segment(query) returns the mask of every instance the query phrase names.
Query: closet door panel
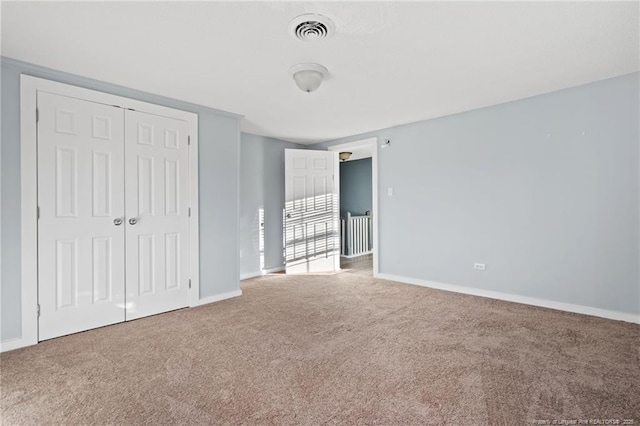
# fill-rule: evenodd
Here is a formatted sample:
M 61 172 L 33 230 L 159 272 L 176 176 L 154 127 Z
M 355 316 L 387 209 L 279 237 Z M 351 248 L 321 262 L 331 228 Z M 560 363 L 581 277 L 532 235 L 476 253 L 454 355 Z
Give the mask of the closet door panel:
M 106 325 L 124 321 L 125 289 L 124 224 L 116 225 L 124 216 L 124 109 L 48 93 L 38 92 L 38 202 L 40 213 L 38 224 L 38 300 L 40 305 L 39 340 L 43 340 Z
M 188 306 L 189 279 L 188 274 L 189 211 L 188 200 L 188 143 L 187 122 L 137 111 L 127 110 L 125 114 L 125 148 L 126 154 L 125 179 L 127 184 L 126 195 L 127 238 L 126 247 L 126 286 L 127 302 L 126 319 L 130 320 Z

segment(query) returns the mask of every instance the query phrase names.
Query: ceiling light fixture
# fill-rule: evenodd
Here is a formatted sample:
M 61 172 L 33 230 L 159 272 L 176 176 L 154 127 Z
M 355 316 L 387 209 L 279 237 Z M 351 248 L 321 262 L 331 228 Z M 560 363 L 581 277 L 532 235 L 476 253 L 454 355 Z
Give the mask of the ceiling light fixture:
M 310 92 L 317 90 L 320 86 L 324 78 L 328 77 L 328 70 L 324 66 L 314 63 L 303 63 L 292 66 L 288 71 L 295 81 L 297 86 L 303 91 Z
M 339 156 L 340 161 L 345 161 L 349 159 L 351 157 L 352 153 L 353 152 L 341 152 L 340 151 Z

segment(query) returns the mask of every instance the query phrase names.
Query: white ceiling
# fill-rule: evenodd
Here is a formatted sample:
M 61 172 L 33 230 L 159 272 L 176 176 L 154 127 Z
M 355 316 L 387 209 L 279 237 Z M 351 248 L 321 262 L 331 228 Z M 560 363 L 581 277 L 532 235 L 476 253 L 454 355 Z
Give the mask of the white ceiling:
M 245 115 L 243 131 L 299 142 L 311 143 L 491 105 L 627 73 L 639 70 L 639 2 L 506 3 L 380 2 L 267 2 L 249 3 L 176 2 L 2 3 L 2 55 L 13 58 L 108 82 Z M 312 44 L 293 39 L 286 29 L 290 20 L 301 13 L 327 14 L 336 24 L 336 34 L 331 39 Z M 327 67 L 331 76 L 316 93 L 306 94 L 297 89 L 287 70 L 298 62 L 319 62 Z

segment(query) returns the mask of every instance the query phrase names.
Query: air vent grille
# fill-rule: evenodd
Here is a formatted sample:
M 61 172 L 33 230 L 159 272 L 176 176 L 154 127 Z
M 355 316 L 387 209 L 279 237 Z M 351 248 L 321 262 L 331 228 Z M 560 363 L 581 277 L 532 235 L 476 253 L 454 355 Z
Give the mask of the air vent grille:
M 290 22 L 289 27 L 294 37 L 300 40 L 310 42 L 330 38 L 333 34 L 334 26 L 332 21 L 328 18 L 322 15 L 316 14 L 306 14 L 297 17 Z
M 310 41 L 322 39 L 327 37 L 328 29 L 323 23 L 315 21 L 306 21 L 298 25 L 295 30 L 295 34 L 298 39 L 305 41 Z

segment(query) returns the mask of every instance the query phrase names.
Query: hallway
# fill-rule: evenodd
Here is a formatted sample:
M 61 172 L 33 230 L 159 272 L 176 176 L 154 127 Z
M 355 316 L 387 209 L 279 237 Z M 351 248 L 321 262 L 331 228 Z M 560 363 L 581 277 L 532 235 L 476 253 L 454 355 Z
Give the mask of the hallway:
M 350 258 L 341 257 L 340 262 L 340 266 L 343 271 L 360 275 L 367 276 L 373 276 L 373 253 L 366 255 Z

